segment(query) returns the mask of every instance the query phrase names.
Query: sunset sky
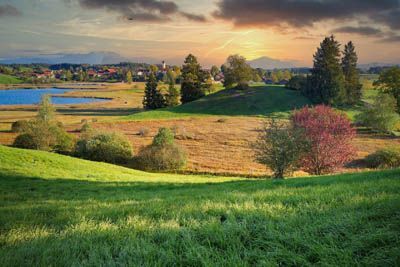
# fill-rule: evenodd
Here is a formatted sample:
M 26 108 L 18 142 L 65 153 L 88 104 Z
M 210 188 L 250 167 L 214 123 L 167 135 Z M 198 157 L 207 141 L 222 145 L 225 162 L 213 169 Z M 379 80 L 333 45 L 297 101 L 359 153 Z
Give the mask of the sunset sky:
M 352 39 L 357 48 L 360 63 L 380 62 L 389 63 L 400 63 L 400 0 L 229 0 L 167 0 L 163 1 L 149 0 L 0 0 L 0 58 L 60 53 L 83 53 L 95 51 L 111 51 L 127 57 L 164 59 L 173 64 L 181 63 L 185 55 L 189 53 L 195 54 L 203 65 L 222 64 L 228 55 L 238 53 L 250 60 L 264 56 L 285 60 L 295 61 L 297 66 L 311 66 L 312 56 L 323 37 L 334 33 L 342 44 Z

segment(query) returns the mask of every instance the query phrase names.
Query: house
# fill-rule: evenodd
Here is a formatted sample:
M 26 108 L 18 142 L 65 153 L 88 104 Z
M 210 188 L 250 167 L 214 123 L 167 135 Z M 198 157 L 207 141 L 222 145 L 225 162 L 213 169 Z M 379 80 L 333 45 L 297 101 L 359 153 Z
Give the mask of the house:
M 266 79 L 265 82 L 265 83 L 270 85 L 275 83 L 270 79 Z
M 285 85 L 289 82 L 287 81 L 289 80 L 283 79 L 279 81 L 278 84 L 281 85 Z

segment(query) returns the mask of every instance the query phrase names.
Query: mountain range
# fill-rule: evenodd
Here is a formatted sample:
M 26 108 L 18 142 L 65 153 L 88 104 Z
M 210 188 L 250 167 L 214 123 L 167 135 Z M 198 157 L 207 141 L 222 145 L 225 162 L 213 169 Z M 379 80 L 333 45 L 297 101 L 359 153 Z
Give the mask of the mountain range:
M 147 57 L 124 57 L 117 53 L 100 51 L 101 52 L 77 53 L 68 53 L 46 54 L 40 54 L 28 57 L 18 57 L 0 58 L 0 64 L 29 64 L 33 63 L 56 64 L 64 63 L 77 64 L 117 64 L 121 62 L 130 62 L 154 64 L 161 63 L 162 59 Z M 249 65 L 254 68 L 259 68 L 272 70 L 273 69 L 286 69 L 299 67 L 296 61 L 290 60 L 285 61 L 264 56 L 262 57 L 247 61 Z M 397 64 L 374 62 L 376 63 L 359 64 L 359 69 L 369 69 L 370 67 L 387 66 L 392 66 Z M 165 59 L 172 64 L 181 64 L 178 59 L 174 59 Z

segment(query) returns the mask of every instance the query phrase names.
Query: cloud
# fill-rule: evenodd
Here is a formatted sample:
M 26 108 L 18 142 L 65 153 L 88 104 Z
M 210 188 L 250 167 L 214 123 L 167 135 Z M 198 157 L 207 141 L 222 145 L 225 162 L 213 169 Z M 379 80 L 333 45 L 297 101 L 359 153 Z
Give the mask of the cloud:
M 382 31 L 382 30 L 377 28 L 366 26 L 359 27 L 347 26 L 343 26 L 345 27 L 340 27 L 333 30 L 333 32 L 340 33 L 356 34 L 360 35 L 369 36 L 381 36 L 383 32 Z
M 381 42 L 388 43 L 400 43 L 400 35 L 394 34 L 392 34 L 388 36 L 382 39 L 381 38 Z
M 372 21 L 378 21 L 390 27 L 396 27 L 400 23 L 397 13 L 400 8 L 400 1 L 398 0 L 333 0 L 304 0 L 300 1 L 288 0 L 220 0 L 217 4 L 217 10 L 213 13 L 214 17 L 226 20 L 231 21 L 237 26 L 276 27 L 282 27 L 289 26 L 298 28 L 311 26 L 315 23 L 326 20 L 342 20 L 356 19 L 365 17 Z
M 22 14 L 18 9 L 11 5 L 7 4 L 3 5 L 0 5 L 0 17 L 11 16 L 20 16 Z
M 206 22 L 207 20 L 205 16 L 201 15 L 194 14 L 185 12 L 180 12 L 181 15 L 186 18 L 193 21 L 202 22 Z
M 166 0 L 165 1 L 159 0 L 112 0 L 114 1 L 106 0 L 79 0 L 80 5 L 85 8 L 94 9 L 105 9 L 119 13 L 124 19 L 132 21 L 154 22 L 158 22 L 171 20 L 173 15 L 179 15 L 189 20 L 200 22 L 205 22 L 206 20 L 204 16 L 181 11 L 175 2 Z

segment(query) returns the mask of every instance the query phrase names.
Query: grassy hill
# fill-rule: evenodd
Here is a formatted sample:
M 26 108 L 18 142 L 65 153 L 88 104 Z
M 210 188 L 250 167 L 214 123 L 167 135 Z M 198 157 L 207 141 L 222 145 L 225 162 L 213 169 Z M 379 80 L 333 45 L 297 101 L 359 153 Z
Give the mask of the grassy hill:
M 10 75 L 0 74 L 0 84 L 17 84 L 22 82 L 21 80 L 15 77 Z
M 269 116 L 286 117 L 292 109 L 302 107 L 310 102 L 298 92 L 294 91 L 288 90 L 281 86 L 275 86 L 255 85 L 244 91 L 233 89 L 222 90 L 193 102 L 171 108 L 167 108 L 153 111 L 139 112 L 123 118 L 125 119 L 132 120 L 166 119 L 210 115 L 247 116 L 267 115 Z
M 91 162 L 45 152 L 22 150 L 0 146 L 0 266 L 60 266 L 83 265 L 185 266 L 324 265 L 342 266 L 347 265 L 376 265 L 394 266 L 400 262 L 400 171 L 396 170 L 272 181 L 204 176 L 188 176 L 169 174 L 151 174 L 102 163 Z

